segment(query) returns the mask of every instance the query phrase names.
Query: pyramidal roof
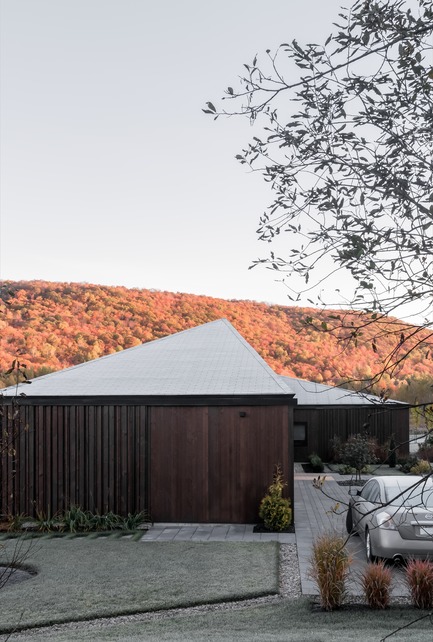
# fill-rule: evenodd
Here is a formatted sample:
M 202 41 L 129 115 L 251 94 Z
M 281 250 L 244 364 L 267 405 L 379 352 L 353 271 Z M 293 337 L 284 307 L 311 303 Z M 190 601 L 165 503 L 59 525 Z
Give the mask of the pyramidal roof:
M 31 385 L 19 384 L 18 395 L 22 392 L 28 397 L 147 396 L 248 395 L 286 395 L 293 398 L 293 393 L 287 383 L 276 374 L 225 318 L 215 321 L 60 371 L 33 379 Z M 10 387 L 2 391 L 6 396 L 16 394 L 16 387 Z

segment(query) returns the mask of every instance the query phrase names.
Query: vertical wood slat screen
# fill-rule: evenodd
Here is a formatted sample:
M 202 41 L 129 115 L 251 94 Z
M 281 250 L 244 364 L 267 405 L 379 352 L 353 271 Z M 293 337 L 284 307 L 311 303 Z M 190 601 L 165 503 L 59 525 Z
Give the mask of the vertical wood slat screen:
M 14 443 L 16 454 L 6 452 L 1 454 L 1 484 L 0 493 L 2 514 L 25 514 L 33 517 L 39 511 L 53 514 L 74 504 L 94 512 L 104 513 L 110 510 L 123 515 L 147 509 L 147 491 L 148 483 L 146 406 L 21 406 L 21 418 L 19 431 Z M 11 428 L 11 421 L 5 408 L 1 429 Z
M 306 461 L 309 453 L 316 452 L 325 461 L 330 461 L 332 457 L 331 441 L 337 435 L 344 443 L 350 436 L 367 431 L 370 437 L 377 439 L 380 445 L 387 444 L 392 434 L 394 436 L 396 444 L 400 444 L 399 449 L 399 457 L 408 454 L 409 414 L 409 409 L 405 407 L 378 405 L 365 407 L 353 407 L 311 408 L 299 407 L 294 409 L 294 421 L 308 424 L 308 445 L 304 448 L 300 447 L 296 448 L 297 461 Z

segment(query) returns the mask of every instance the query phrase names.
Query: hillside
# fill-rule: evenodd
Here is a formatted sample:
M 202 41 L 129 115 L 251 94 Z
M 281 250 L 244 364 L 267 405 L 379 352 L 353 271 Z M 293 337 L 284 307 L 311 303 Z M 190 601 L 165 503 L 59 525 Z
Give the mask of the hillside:
M 27 365 L 30 377 L 73 365 L 124 349 L 223 317 L 228 319 L 276 372 L 319 382 L 340 383 L 347 380 L 367 379 L 380 369 L 380 360 L 395 347 L 395 332 L 408 331 L 408 327 L 391 319 L 386 322 L 394 334 L 388 337 L 382 320 L 382 339 L 372 344 L 378 327 L 371 323 L 358 338 L 357 346 L 336 340 L 328 331 L 335 322 L 336 312 L 321 313 L 317 310 L 244 301 L 227 300 L 195 295 L 84 284 L 33 282 L 6 282 L 11 294 L 6 306 L 2 306 L 0 313 L 0 370 L 6 371 L 17 354 Z M 399 387 L 405 379 L 433 377 L 433 361 L 427 358 L 425 346 L 420 346 L 406 359 L 391 378 L 387 376 L 379 384 L 390 389 L 394 396 L 400 396 Z M 350 327 L 351 317 L 346 314 L 343 321 Z M 309 317 L 310 324 L 304 324 Z

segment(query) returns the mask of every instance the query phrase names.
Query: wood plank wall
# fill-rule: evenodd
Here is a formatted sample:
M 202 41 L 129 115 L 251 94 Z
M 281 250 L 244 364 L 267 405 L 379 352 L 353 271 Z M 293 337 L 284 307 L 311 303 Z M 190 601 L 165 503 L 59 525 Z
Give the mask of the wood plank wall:
M 148 466 L 147 457 L 146 406 L 21 406 L 21 427 L 14 444 L 15 453 L 2 453 L 1 502 L 1 513 L 34 515 L 39 511 L 53 514 L 74 504 L 86 509 L 103 513 L 111 510 L 122 515 L 147 509 Z M 2 429 L 11 429 L 11 419 L 5 413 Z
M 240 406 L 236 407 L 154 407 L 150 409 L 151 415 L 151 495 L 150 508 L 152 519 L 157 521 L 178 522 L 252 523 L 258 520 L 258 504 L 272 480 L 275 464 L 281 464 L 284 476 L 289 484 L 286 490 L 287 496 L 293 498 L 293 463 L 291 429 L 291 409 L 287 406 Z
M 110 510 L 122 515 L 146 509 L 155 521 L 245 523 L 257 521 L 259 503 L 272 479 L 275 464 L 281 464 L 287 484 L 286 496 L 293 498 L 292 409 L 287 406 L 175 407 L 154 407 L 110 405 L 21 405 L 21 428 L 15 442 L 16 454 L 3 456 L 1 471 L 1 513 L 35 515 L 39 512 L 54 514 L 74 504 L 95 512 L 105 513 Z
M 399 456 L 404 456 L 408 454 L 409 425 L 409 411 L 408 407 L 386 406 L 368 407 L 318 408 L 296 407 L 294 411 L 294 422 L 307 423 L 308 441 L 307 446 L 295 447 L 295 461 L 307 461 L 308 454 L 315 452 L 325 461 L 330 461 L 332 454 L 331 441 L 337 434 L 343 442 L 347 440 L 349 436 L 367 431 L 372 438 L 376 438 L 379 444 L 386 444 L 393 433 L 397 444 L 402 444 L 399 448 Z

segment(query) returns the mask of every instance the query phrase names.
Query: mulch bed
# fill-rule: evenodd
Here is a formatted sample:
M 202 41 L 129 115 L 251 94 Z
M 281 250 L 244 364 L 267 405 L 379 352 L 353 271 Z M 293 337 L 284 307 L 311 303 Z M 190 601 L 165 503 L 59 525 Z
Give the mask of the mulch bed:
M 278 532 L 285 533 L 295 533 L 295 525 L 293 524 L 291 525 L 287 528 L 281 531 L 274 531 L 269 529 L 265 527 L 263 523 L 258 523 L 260 524 L 255 525 L 253 531 L 255 533 L 274 533 Z
M 365 479 L 358 480 L 350 479 L 347 479 L 343 480 L 337 480 L 337 484 L 341 486 L 358 486 L 362 487 L 369 480 Z
M 304 463 L 306 464 L 302 464 L 303 471 L 306 473 L 311 473 L 322 474 L 325 472 L 323 471 L 318 471 L 314 470 L 312 466 L 310 464 Z

